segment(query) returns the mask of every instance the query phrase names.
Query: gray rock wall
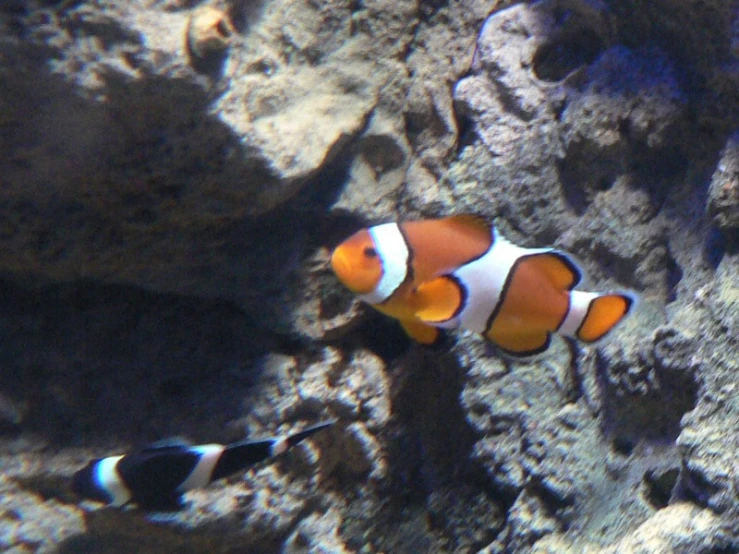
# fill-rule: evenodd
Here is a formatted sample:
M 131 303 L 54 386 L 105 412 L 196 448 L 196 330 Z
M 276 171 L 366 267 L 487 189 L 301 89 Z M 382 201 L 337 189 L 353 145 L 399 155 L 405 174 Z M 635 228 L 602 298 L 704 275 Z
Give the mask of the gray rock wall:
M 11 552 L 586 552 L 713 553 L 737 551 L 736 384 L 739 367 L 739 153 L 739 7 L 735 0 L 436 2 L 229 0 L 211 3 L 180 0 L 71 2 L 9 0 L 0 6 L 0 486 L 0 550 Z M 394 323 L 360 305 L 336 282 L 327 265 L 330 248 L 368 222 L 467 212 L 489 215 L 508 238 L 527 246 L 557 245 L 579 258 L 594 290 L 629 288 L 642 297 L 637 312 L 608 339 L 592 348 L 560 341 L 544 356 L 519 363 L 500 356 L 477 337 L 458 332 L 435 351 L 412 346 Z M 66 478 L 88 460 L 175 434 L 205 443 L 295 429 L 329 416 L 339 418 L 337 426 L 282 458 L 187 496 L 187 510 L 172 515 L 110 510 L 72 498 Z

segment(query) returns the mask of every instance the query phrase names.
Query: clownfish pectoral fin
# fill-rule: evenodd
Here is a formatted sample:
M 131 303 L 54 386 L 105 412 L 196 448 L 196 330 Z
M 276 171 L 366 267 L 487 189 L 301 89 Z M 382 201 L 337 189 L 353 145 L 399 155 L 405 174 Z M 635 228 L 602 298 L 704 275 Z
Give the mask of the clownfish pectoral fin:
M 636 296 L 626 293 L 595 295 L 589 302 L 584 316 L 575 334 L 576 338 L 587 343 L 597 341 L 605 335 L 627 315 L 635 303 Z M 586 295 L 591 293 L 581 293 L 572 291 L 574 305 L 578 295 Z
M 407 335 L 416 341 L 424 345 L 430 346 L 435 344 L 441 335 L 440 330 L 434 327 L 418 321 L 410 320 L 400 320 L 400 323 Z
M 555 287 L 560 290 L 571 290 L 582 280 L 582 272 L 572 259 L 565 253 L 555 250 L 539 253 L 526 256 L 525 262 L 547 276 Z
M 431 324 L 444 322 L 451 319 L 458 314 L 463 306 L 466 295 L 464 289 L 453 276 L 444 275 L 423 283 L 418 286 L 414 292 L 415 317 L 423 322 Z
M 538 331 L 524 334 L 506 334 L 500 333 L 494 334 L 490 332 L 484 336 L 506 353 L 511 356 L 520 357 L 533 356 L 544 351 L 549 347 L 551 340 L 551 333 L 544 331 Z

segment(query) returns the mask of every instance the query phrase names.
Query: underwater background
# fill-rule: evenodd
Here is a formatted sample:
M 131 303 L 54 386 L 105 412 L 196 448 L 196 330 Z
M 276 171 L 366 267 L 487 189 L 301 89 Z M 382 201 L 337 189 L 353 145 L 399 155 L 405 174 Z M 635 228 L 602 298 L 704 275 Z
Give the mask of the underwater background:
M 737 0 L 545 0 L 533 2 L 470 0 L 3 0 L 0 11 L 0 552 L 25 553 L 456 553 L 739 553 L 739 16 Z M 328 264 L 331 249 L 359 228 L 375 223 L 469 213 L 487 215 L 510 240 L 525 247 L 555 246 L 572 254 L 586 271 L 589 290 L 629 289 L 641 296 L 637 310 L 605 340 L 589 347 L 557 339 L 544 356 L 512 361 L 470 332 L 454 332 L 440 348 L 413 345 L 396 322 L 370 310 L 338 283 Z M 188 494 L 182 511 L 161 513 L 82 502 L 69 491 L 69 477 L 92 458 L 114 455 L 166 437 L 185 436 L 200 444 L 288 432 L 334 417 L 335 426 L 263 465 Z

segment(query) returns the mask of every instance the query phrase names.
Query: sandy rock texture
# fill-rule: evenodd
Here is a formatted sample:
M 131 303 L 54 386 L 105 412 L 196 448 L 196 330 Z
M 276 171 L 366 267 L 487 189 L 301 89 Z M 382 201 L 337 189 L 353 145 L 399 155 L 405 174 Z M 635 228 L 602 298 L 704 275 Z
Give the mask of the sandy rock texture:
M 734 0 L 361 1 L 9 0 L 0 4 L 0 550 L 4 552 L 381 553 L 725 553 L 739 551 L 737 450 L 739 346 L 739 7 Z M 412 345 L 396 324 L 362 306 L 336 282 L 327 264 L 331 247 L 368 223 L 471 211 L 488 215 L 509 239 L 526 246 L 555 245 L 574 254 L 588 274 L 587 289 L 625 288 L 640 294 L 639 308 L 610 338 L 592 348 L 558 340 L 546 354 L 531 360 L 509 360 L 474 335 L 455 333 L 433 350 Z M 202 444 L 291 431 L 330 417 L 338 424 L 277 459 L 185 496 L 185 509 L 171 514 L 109 509 L 74 498 L 68 477 L 87 461 L 177 434 Z

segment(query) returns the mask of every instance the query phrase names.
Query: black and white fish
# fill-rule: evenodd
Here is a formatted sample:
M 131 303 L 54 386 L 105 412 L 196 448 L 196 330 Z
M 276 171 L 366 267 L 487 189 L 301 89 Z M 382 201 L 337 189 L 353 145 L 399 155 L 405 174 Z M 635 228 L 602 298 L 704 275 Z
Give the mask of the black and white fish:
M 79 497 L 118 506 L 134 503 L 143 508 L 167 508 L 179 506 L 182 494 L 189 490 L 203 487 L 214 481 L 225 478 L 254 464 L 280 454 L 311 435 L 334 424 L 336 420 L 329 420 L 307 428 L 300 432 L 284 436 L 241 441 L 226 445 L 217 444 L 189 445 L 180 440 L 162 441 L 136 452 L 93 460 L 73 475 L 72 488 Z

